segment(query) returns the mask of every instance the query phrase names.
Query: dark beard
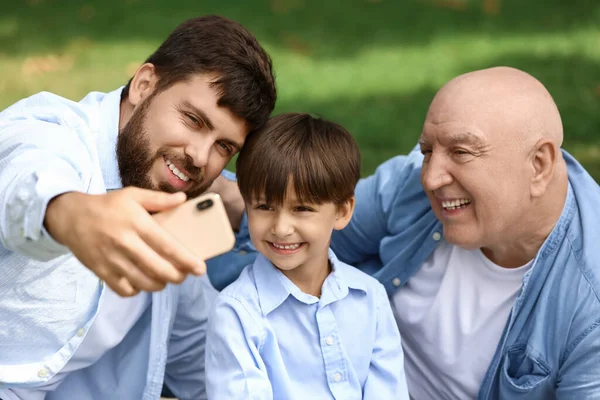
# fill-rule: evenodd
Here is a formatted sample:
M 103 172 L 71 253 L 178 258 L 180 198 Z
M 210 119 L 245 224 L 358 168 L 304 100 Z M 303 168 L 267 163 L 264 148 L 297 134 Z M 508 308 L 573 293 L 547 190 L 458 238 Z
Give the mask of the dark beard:
M 123 187 L 133 186 L 145 189 L 156 190 L 172 193 L 177 191 L 164 180 L 155 185 L 150 178 L 150 171 L 156 160 L 166 158 L 180 165 L 194 177 L 194 183 L 186 193 L 189 198 L 193 198 L 204 192 L 207 188 L 204 181 L 202 170 L 194 165 L 190 156 L 182 157 L 166 148 L 161 148 L 156 154 L 152 154 L 150 141 L 144 127 L 149 107 L 155 95 L 151 94 L 133 113 L 130 119 L 119 133 L 116 146 L 116 153 L 121 180 Z

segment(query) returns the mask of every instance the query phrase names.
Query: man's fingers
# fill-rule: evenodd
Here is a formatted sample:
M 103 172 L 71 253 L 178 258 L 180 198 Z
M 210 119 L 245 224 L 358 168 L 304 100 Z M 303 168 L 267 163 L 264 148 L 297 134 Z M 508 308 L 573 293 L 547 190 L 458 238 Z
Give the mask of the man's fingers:
M 130 297 L 135 295 L 140 292 L 130 283 L 128 279 L 122 276 L 116 274 L 112 274 L 104 279 L 105 284 L 111 288 L 115 293 L 122 297 Z
M 156 212 L 166 210 L 174 207 L 186 201 L 186 196 L 184 192 L 170 193 L 143 189 L 132 187 L 130 187 L 125 189 L 132 199 L 138 203 L 148 211 L 151 212 Z
M 128 256 L 132 263 L 145 273 L 148 276 L 153 279 L 171 283 L 180 283 L 184 281 L 187 274 L 179 269 L 161 256 L 144 242 L 140 238 L 130 244 L 128 249 L 129 253 Z
M 144 271 L 149 267 L 145 266 L 140 266 L 133 262 L 127 253 L 113 253 L 111 256 L 109 261 L 111 265 L 109 266 L 110 270 L 114 273 L 123 277 L 136 289 L 150 292 L 162 290 L 166 285 L 167 282 L 159 278 L 158 279 L 154 273 L 149 274 Z

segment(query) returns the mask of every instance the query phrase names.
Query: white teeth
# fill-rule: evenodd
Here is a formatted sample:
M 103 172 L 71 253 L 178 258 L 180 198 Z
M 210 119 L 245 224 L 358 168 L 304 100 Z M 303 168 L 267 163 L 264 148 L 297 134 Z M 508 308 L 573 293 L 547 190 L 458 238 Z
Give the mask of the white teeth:
M 471 202 L 469 199 L 455 199 L 457 200 L 443 201 L 442 203 L 442 207 L 449 210 L 453 210 L 458 208 L 462 208 L 467 205 Z
M 175 176 L 176 176 L 181 180 L 185 182 L 187 182 L 190 178 L 176 168 L 174 164 L 167 159 L 166 158 L 166 163 Z
M 296 249 L 300 247 L 300 244 L 285 245 L 281 245 L 274 243 L 272 243 L 274 247 L 281 249 L 291 250 Z

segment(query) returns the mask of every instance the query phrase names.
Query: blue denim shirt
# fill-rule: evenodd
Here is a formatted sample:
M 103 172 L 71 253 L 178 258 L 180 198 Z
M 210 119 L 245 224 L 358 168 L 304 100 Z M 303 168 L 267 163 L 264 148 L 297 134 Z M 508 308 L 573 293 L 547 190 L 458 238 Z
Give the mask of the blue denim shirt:
M 0 319 L 0 398 L 6 390 L 52 390 L 45 399 L 159 399 L 164 380 L 179 399 L 204 399 L 204 342 L 208 312 L 216 293 L 205 278 L 190 276 L 182 285 L 168 285 L 165 290 L 152 294 L 151 305 L 118 345 L 106 351 L 99 360 L 87 368 L 70 373 L 56 388 L 52 380 L 71 359 L 94 322 L 105 291 L 104 285 L 63 246 L 54 241 L 44 228 L 43 220 L 47 203 L 54 196 L 69 191 L 78 191 L 95 194 L 121 188 L 115 149 L 118 127 L 121 88 L 108 94 L 92 92 L 79 102 L 74 102 L 49 93 L 40 93 L 19 102 L 0 113 Z M 209 269 L 223 270 L 226 266 L 212 259 Z
M 571 155 L 563 151 L 569 173 L 569 190 L 561 217 L 539 251 L 530 270 L 524 277 L 522 288 L 515 302 L 494 356 L 480 388 L 478 399 L 544 400 L 550 398 L 571 399 L 600 399 L 600 187 Z M 408 156 L 395 157 L 382 164 L 373 175 L 360 181 L 356 189 L 356 208 L 352 221 L 346 229 L 334 233 L 331 246 L 341 260 L 357 267 L 377 278 L 391 295 L 409 280 L 443 239 L 442 227 L 432 210 L 419 180 L 422 156 L 416 147 Z M 212 283 L 222 286 L 240 274 L 233 261 L 227 270 L 210 270 Z

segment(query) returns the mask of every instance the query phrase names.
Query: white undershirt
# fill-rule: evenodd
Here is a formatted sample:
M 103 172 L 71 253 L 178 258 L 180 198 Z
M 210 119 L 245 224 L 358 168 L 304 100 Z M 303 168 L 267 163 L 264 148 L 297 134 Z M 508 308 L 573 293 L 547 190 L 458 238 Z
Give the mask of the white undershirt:
M 46 393 L 55 389 L 68 373 L 85 368 L 95 363 L 101 356 L 114 347 L 119 344 L 151 303 L 151 295 L 146 292 L 142 292 L 135 296 L 126 298 L 122 298 L 106 286 L 102 295 L 97 315 L 89 330 L 78 348 L 62 370 L 58 373 L 42 387 L 34 389 L 18 389 L 0 390 L 0 397 L 4 400 L 36 400 L 43 399 Z
M 415 400 L 476 398 L 482 381 L 493 356 L 515 299 L 522 285 L 522 279 L 532 262 L 515 269 L 503 268 L 493 263 L 479 250 L 466 250 L 443 242 L 425 262 L 422 267 L 392 298 L 392 305 L 401 335 L 405 356 L 405 369 L 411 398 Z

